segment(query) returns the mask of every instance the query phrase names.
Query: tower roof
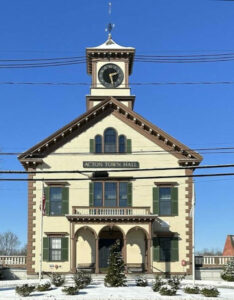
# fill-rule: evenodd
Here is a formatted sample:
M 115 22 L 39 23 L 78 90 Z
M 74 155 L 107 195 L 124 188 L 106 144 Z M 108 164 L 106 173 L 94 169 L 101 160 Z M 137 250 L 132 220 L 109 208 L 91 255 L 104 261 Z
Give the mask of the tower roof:
M 99 45 L 99 46 L 86 48 L 87 73 L 92 75 L 92 61 L 95 59 L 101 59 L 105 58 L 109 59 L 112 58 L 116 59 L 120 58 L 124 58 L 129 60 L 129 75 L 130 75 L 132 71 L 133 61 L 135 53 L 135 48 L 122 46 L 118 44 L 112 39 L 111 34 L 109 34 L 107 39 L 103 44 Z

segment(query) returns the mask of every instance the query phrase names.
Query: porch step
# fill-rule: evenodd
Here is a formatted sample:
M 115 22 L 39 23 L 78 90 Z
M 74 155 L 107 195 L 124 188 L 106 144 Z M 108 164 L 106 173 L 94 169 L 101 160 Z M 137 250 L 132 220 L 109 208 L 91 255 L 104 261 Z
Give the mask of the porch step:
M 136 279 L 140 276 L 142 276 L 150 281 L 154 279 L 156 277 L 152 274 L 127 274 L 127 284 L 134 284 Z M 100 284 L 104 282 L 104 277 L 105 279 L 106 274 L 91 274 L 92 279 L 92 283 L 95 284 Z M 69 274 L 65 276 L 65 284 L 66 286 L 70 286 L 74 285 L 73 274 Z

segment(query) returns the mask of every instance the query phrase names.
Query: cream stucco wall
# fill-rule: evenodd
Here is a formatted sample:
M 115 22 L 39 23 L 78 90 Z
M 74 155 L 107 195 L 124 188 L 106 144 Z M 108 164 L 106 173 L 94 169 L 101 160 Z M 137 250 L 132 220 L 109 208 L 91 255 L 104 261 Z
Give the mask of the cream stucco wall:
M 37 169 L 40 170 L 84 170 L 83 165 L 83 161 L 138 161 L 141 168 L 147 168 L 158 167 L 156 168 L 178 166 L 178 159 L 170 153 L 157 154 L 155 151 L 162 150 L 160 147 L 112 115 L 110 115 L 55 151 L 56 155 L 51 154 L 44 159 L 44 164 Z M 127 138 L 132 139 L 132 151 L 138 153 L 126 154 L 103 154 L 101 155 L 89 153 L 89 139 L 93 138 L 97 134 L 102 134 L 107 127 L 115 127 L 119 134 L 125 134 Z M 181 264 L 181 260 L 186 258 L 187 253 L 185 240 L 186 236 L 185 219 L 188 214 L 185 210 L 186 194 L 186 186 L 184 178 L 172 179 L 178 183 L 179 197 L 179 215 L 174 217 L 160 217 L 160 220 L 164 221 L 168 224 L 170 231 L 179 232 L 179 261 L 171 264 L 172 272 L 183 272 L 184 270 Z M 133 181 L 132 206 L 145 206 L 150 207 L 152 213 L 152 190 L 155 181 L 166 181 L 162 179 L 152 179 L 146 180 L 142 179 Z M 67 180 L 69 183 L 69 213 L 72 213 L 72 206 L 89 206 L 89 181 L 71 181 Z M 37 188 L 34 192 L 35 196 L 34 214 L 34 225 L 36 233 L 33 252 L 35 253 L 34 264 L 33 266 L 38 273 L 39 267 L 40 241 L 40 212 L 39 208 L 42 191 L 42 186 L 40 182 L 37 182 L 33 185 Z M 71 229 L 69 221 L 64 217 L 60 217 L 44 216 L 44 232 L 64 232 L 71 233 Z M 169 171 L 142 171 L 138 173 L 128 172 L 121 174 L 121 176 L 146 176 L 183 175 L 186 173 L 182 170 L 173 170 Z M 139 251 L 139 246 L 128 244 L 127 252 L 131 250 L 131 255 L 126 256 L 129 262 L 137 262 L 140 260 Z M 79 239 L 80 245 L 77 249 L 77 254 L 83 248 L 87 250 L 87 260 L 91 260 L 89 245 L 84 236 Z M 70 263 L 71 243 L 69 245 L 69 262 L 58 263 L 59 267 L 58 271 L 65 272 L 69 272 L 71 267 Z M 76 174 L 56 174 L 56 178 L 65 178 L 74 177 L 78 179 L 88 178 L 84 175 Z M 133 224 L 118 224 L 126 235 L 130 229 L 139 224 Z M 98 234 L 105 224 L 88 224 Z M 153 262 L 154 271 L 159 270 L 165 270 L 165 264 Z M 43 262 L 43 271 L 49 271 L 54 270 L 53 264 Z M 75 232 L 80 228 L 86 224 L 75 224 Z M 157 234 L 158 227 L 156 223 L 153 227 L 153 234 Z M 149 226 L 146 224 L 140 224 L 147 232 L 149 232 Z M 47 178 L 51 178 L 51 174 L 43 174 L 46 183 Z M 65 155 L 70 152 L 77 152 L 77 155 Z M 140 153 L 138 152 L 147 150 L 155 152 Z M 37 174 L 34 178 L 41 178 L 41 174 Z M 86 258 L 79 257 L 82 263 Z M 117 176 L 114 172 L 108 176 Z

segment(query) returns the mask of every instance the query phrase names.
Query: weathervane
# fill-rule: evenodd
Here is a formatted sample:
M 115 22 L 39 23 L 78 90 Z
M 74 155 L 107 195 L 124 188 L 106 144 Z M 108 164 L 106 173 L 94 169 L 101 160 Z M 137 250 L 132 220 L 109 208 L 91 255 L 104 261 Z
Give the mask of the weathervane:
M 109 21 L 110 19 L 108 26 L 107 24 L 107 29 L 106 27 L 105 31 L 108 32 L 108 39 L 111 39 L 112 38 L 111 33 L 113 29 L 115 26 L 115 24 L 111 23 L 111 19 L 112 7 L 112 3 L 110 2 L 108 3 L 108 7 Z

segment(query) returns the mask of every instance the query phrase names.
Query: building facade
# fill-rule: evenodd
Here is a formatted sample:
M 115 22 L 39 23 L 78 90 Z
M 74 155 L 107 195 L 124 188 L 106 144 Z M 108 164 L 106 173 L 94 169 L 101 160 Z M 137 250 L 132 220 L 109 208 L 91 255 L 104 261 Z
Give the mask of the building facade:
M 90 95 L 86 96 L 86 112 L 21 155 L 19 159 L 26 169 L 35 173 L 29 174 L 28 193 L 28 245 L 27 268 L 28 275 L 39 273 L 41 248 L 43 251 L 42 271 L 48 272 L 72 273 L 79 269 L 88 269 L 96 273 L 104 273 L 107 267 L 110 248 L 116 240 L 120 240 L 120 247 L 126 266 L 126 272 L 137 272 L 181 274 L 191 274 L 192 254 L 192 220 L 190 215 L 193 193 L 193 182 L 190 176 L 201 161 L 202 157 L 135 112 L 134 107 L 135 97 L 131 93 L 128 80 L 133 68 L 135 49 L 131 47 L 123 47 L 115 43 L 109 34 L 108 40 L 100 46 L 86 49 L 87 71 L 92 77 Z M 43 245 L 41 241 L 41 213 L 40 206 L 43 190 L 45 194 L 45 214 L 43 218 Z M 147 170 L 151 168 L 157 168 L 157 170 Z M 78 172 L 65 173 L 74 170 Z M 49 173 L 39 173 L 40 170 Z

